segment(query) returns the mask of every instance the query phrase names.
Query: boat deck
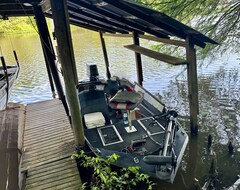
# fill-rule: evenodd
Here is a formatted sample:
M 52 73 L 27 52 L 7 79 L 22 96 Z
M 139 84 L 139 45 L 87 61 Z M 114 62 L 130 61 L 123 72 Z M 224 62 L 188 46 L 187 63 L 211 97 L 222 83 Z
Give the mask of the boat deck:
M 122 151 L 131 144 L 132 141 L 142 140 L 142 139 L 146 138 L 146 143 L 144 147 L 146 152 L 153 152 L 158 150 L 159 149 L 159 145 L 149 139 L 146 129 L 148 129 L 151 134 L 151 137 L 161 144 L 163 140 L 165 128 L 159 123 L 155 121 L 154 121 L 152 117 L 148 117 L 148 118 L 139 119 L 132 122 L 133 126 L 136 128 L 137 132 L 128 133 L 125 129 L 124 123 L 122 122 L 115 123 L 115 124 L 96 128 L 94 129 L 89 129 L 85 130 L 85 134 L 87 138 L 91 143 L 93 147 L 99 148 L 103 148 L 111 150 Z
M 60 100 L 56 99 L 27 105 L 26 110 L 26 119 L 24 133 L 24 140 L 21 170 L 22 172 L 26 171 L 27 175 L 25 189 L 31 189 L 35 190 L 46 189 L 79 189 L 81 182 L 75 161 L 70 158 L 74 151 L 74 137 L 67 117 L 65 113 L 64 109 Z

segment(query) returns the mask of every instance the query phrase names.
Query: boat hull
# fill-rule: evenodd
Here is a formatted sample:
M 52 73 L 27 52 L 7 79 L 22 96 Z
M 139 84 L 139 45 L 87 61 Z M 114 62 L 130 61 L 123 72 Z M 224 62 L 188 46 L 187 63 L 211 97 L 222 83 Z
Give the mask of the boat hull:
M 4 72 L 1 66 L 0 69 L 0 75 L 2 76 L 0 82 L 0 110 L 2 110 L 6 107 L 9 96 L 10 96 L 13 85 L 18 76 L 19 68 L 18 66 L 9 66 L 7 67 L 9 82 L 9 89 L 8 89 L 7 83 L 4 76 Z
M 128 87 L 135 92 L 141 92 L 144 96 L 142 102 L 127 115 L 131 118 L 131 128 L 134 129 L 129 131 L 130 122 L 126 124 L 124 116 L 125 110 L 119 109 L 120 108 L 114 109 L 108 106 L 107 100 L 109 89 L 108 82 L 100 85 L 106 86 L 100 90 L 89 90 L 82 86 L 79 92 L 79 98 L 81 109 L 83 116 L 85 139 L 92 151 L 98 156 L 103 157 L 107 157 L 115 153 L 120 156 L 114 164 L 114 165 L 125 168 L 132 166 L 138 166 L 141 172 L 145 173 L 151 176 L 168 182 L 173 183 L 175 177 L 183 157 L 188 141 L 188 135 L 176 119 L 177 115 L 175 111 L 170 111 L 150 93 L 141 86 L 127 82 Z M 109 117 L 104 122 L 103 121 L 105 117 Z M 118 85 L 122 83 L 122 81 L 118 81 Z M 110 80 L 111 85 L 114 83 Z M 86 118 L 91 118 L 90 120 Z

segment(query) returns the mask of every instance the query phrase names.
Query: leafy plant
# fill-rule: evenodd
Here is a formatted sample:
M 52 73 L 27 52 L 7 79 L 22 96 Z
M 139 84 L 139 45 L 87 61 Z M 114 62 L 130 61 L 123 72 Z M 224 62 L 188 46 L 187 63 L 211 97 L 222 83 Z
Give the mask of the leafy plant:
M 233 48 L 236 52 L 239 48 L 240 32 L 239 28 L 240 26 L 240 1 L 238 0 L 181 0 L 134 0 L 152 8 L 160 11 L 192 27 L 218 42 L 221 44 L 224 44 L 224 46 L 219 46 L 216 48 L 212 45 L 208 45 L 205 49 L 201 50 L 204 57 L 211 49 L 215 48 L 215 53 L 220 51 L 221 53 L 225 53 L 226 49 Z
M 141 173 L 140 174 L 139 168 L 138 166 L 134 166 L 126 168 L 121 169 L 119 172 L 115 171 L 112 170 L 111 165 L 120 157 L 116 154 L 113 154 L 105 159 L 104 158 L 87 156 L 84 151 L 80 151 L 80 153 L 78 154 L 74 154 L 73 153 L 72 158 L 79 159 L 82 166 L 88 168 L 88 167 L 93 168 L 93 172 L 91 182 L 88 186 L 85 182 L 81 188 L 86 190 L 89 186 L 92 190 L 103 190 L 107 189 L 111 190 L 115 189 L 124 190 L 130 190 L 135 188 L 139 183 L 144 182 L 146 185 L 148 190 L 152 190 L 154 183 L 150 180 L 148 175 Z

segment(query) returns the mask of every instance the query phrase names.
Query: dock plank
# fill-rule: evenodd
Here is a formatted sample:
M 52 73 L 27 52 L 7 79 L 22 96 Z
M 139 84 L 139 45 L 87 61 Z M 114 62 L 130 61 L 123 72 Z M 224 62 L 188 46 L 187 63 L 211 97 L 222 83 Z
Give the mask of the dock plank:
M 19 169 L 20 156 L 22 145 L 22 140 L 21 140 L 24 123 L 25 116 L 24 114 L 25 110 L 25 106 L 15 103 L 9 103 L 6 109 L 0 112 L 0 190 L 11 189 L 19 189 L 18 184 L 18 175 Z
M 26 118 L 24 134 L 24 146 L 22 160 L 21 170 L 28 173 L 26 180 L 25 189 L 33 190 L 48 189 L 80 189 L 81 185 L 81 182 L 75 161 L 70 158 L 75 150 L 74 136 L 63 106 L 60 100 L 55 99 L 53 100 L 30 104 L 26 106 Z

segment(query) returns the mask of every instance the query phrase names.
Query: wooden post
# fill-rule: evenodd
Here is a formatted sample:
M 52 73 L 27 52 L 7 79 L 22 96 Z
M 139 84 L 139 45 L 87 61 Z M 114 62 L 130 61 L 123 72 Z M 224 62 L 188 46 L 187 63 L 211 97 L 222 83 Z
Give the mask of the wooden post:
M 48 34 L 47 36 L 48 30 L 47 32 L 45 26 L 44 22 L 45 18 L 42 12 L 41 7 L 34 5 L 35 16 L 36 22 L 38 29 L 40 38 L 43 51 L 45 60 L 46 67 L 51 89 L 53 98 L 55 98 L 55 90 L 53 82 L 52 75 L 50 69 L 50 58 L 47 57 L 49 56 L 48 54 L 47 50 L 44 49 L 48 48 L 46 49 L 50 48 L 45 46 L 49 45 Z M 46 43 L 44 40 L 46 40 L 47 39 Z M 53 56 L 51 55 L 50 55 L 51 58 Z M 50 53 L 52 53 L 51 51 Z
M 74 58 L 72 42 L 70 30 L 69 18 L 68 16 L 66 0 L 51 0 L 51 5 L 53 16 L 54 23 L 55 27 L 55 32 L 58 45 L 59 54 L 62 67 L 63 74 L 65 85 L 66 94 L 71 115 L 72 121 L 72 126 L 74 131 L 75 141 L 76 147 L 79 148 L 84 146 L 84 132 L 83 128 L 82 119 L 76 86 L 78 81 L 77 80 L 76 66 Z
M 9 96 L 9 89 L 10 91 L 9 84 L 9 80 L 7 68 L 4 57 L 2 55 L 0 58 L 2 63 L 2 67 L 3 69 L 6 82 L 7 85 L 6 90 L 7 95 L 6 98 L 6 107 L 8 102 Z
M 45 17 L 42 10 L 40 6 L 34 5 L 34 11 L 36 22 L 38 29 L 41 42 L 47 69 L 49 79 L 51 87 L 53 86 L 52 79 L 53 77 L 55 85 L 56 86 L 59 98 L 62 102 L 63 104 L 67 115 L 69 116 L 69 111 L 65 96 L 63 90 L 61 82 L 59 76 L 57 68 L 55 62 L 55 58 L 54 51 L 52 47 L 51 40 L 48 29 Z M 50 72 L 51 70 L 51 74 Z
M 143 79 L 143 75 L 142 66 L 141 54 L 140 54 L 136 52 L 135 53 L 136 67 L 137 71 L 138 83 L 142 86 Z M 137 32 L 133 32 L 133 39 L 134 45 L 138 45 L 139 46 L 140 44 L 139 37 Z
M 99 32 L 102 48 L 104 57 L 106 70 L 106 75 L 109 80 L 111 77 L 110 71 L 109 68 L 109 62 L 106 48 L 105 41 L 103 37 L 103 35 L 101 31 Z
M 186 48 L 187 67 L 188 83 L 188 95 L 189 99 L 190 115 L 190 120 L 191 134 L 194 136 L 198 134 L 198 117 L 197 117 L 199 112 L 198 97 L 198 88 L 197 73 L 196 56 L 196 52 L 194 48 L 194 44 L 192 41 L 190 36 L 188 36 L 186 40 L 187 45 Z

